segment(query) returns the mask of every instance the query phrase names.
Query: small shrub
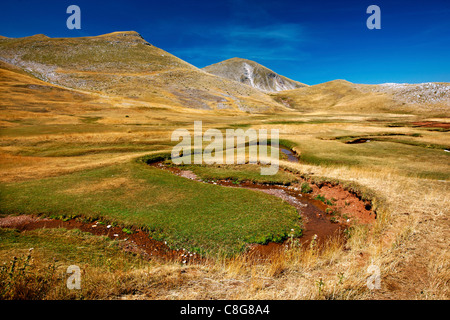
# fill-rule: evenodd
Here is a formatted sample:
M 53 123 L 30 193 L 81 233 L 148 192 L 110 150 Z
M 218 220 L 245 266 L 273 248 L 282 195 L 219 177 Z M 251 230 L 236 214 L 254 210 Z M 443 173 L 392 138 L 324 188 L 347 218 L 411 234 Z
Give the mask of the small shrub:
M 353 233 L 354 229 L 353 227 L 348 227 L 350 228 L 346 228 L 344 231 L 344 233 L 347 239 L 350 239 Z
M 303 184 L 302 182 L 301 188 L 301 192 L 304 193 L 311 193 L 312 191 L 312 189 L 310 185 L 308 184 L 310 183 L 305 182 Z
M 133 231 L 129 229 L 125 228 L 122 229 L 122 230 L 124 233 L 131 234 L 133 233 Z
M 26 256 L 18 257 L 14 256 L 10 262 L 0 267 L 0 300 L 36 300 L 43 299 L 55 284 L 57 279 L 56 268 L 54 264 L 43 267 L 38 267 L 31 262 L 32 249 L 31 248 Z
M 317 196 L 313 198 L 316 200 L 317 200 L 321 201 L 325 203 L 326 199 L 323 195 L 317 195 Z

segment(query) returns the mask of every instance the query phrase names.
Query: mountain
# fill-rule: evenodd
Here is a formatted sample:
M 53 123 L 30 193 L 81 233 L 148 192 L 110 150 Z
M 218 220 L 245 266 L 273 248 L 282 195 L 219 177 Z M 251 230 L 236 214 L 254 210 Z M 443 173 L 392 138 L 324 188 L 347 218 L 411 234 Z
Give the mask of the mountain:
M 27 107 L 43 110 L 43 105 L 49 103 L 49 101 L 70 106 L 73 103 L 80 103 L 92 99 L 91 95 L 87 94 L 48 83 L 36 78 L 19 68 L 9 64 L 0 61 L 0 95 L 3 99 L 0 99 L 0 107 L 5 108 L 9 107 L 18 110 L 22 110 Z
M 292 80 L 280 75 L 269 69 L 253 61 L 239 58 L 233 58 L 203 68 L 203 70 L 211 74 L 243 83 L 260 90 L 264 92 L 276 92 L 304 87 L 306 86 L 305 84 Z
M 431 107 L 429 106 L 441 107 L 448 110 L 450 106 L 450 83 L 427 82 L 429 83 L 408 84 L 404 83 L 386 83 L 375 86 L 372 86 L 372 90 L 376 92 L 383 92 L 392 95 L 396 99 L 406 103 L 411 103 Z
M 50 89 L 57 95 L 73 96 L 73 90 L 82 93 L 94 94 L 98 97 L 107 96 L 118 101 L 123 101 L 165 106 L 207 110 L 257 113 L 293 110 L 305 112 L 384 112 L 395 113 L 422 112 L 446 112 L 450 106 L 450 83 L 396 84 L 366 85 L 356 84 L 343 80 L 336 80 L 312 86 L 307 86 L 279 75 L 253 61 L 235 58 L 200 69 L 151 44 L 135 31 L 125 31 L 91 37 L 71 38 L 50 38 L 42 34 L 21 38 L 12 38 L 0 37 L 0 68 L 43 81 L 48 85 L 55 85 Z M 39 89 L 39 94 L 51 90 L 42 83 L 38 86 L 32 85 L 26 88 L 29 94 Z M 14 85 L 9 86 L 11 94 L 20 82 L 17 77 Z M 10 78 L 11 74 L 4 71 L 0 76 Z M 12 84 L 8 79 L 5 84 Z M 62 89 L 70 89 L 63 93 Z
M 73 89 L 81 90 L 173 106 L 210 110 L 228 109 L 237 111 L 256 112 L 282 110 L 286 108 L 258 90 L 205 72 L 165 51 L 150 44 L 135 31 L 124 31 L 91 37 L 71 38 L 52 38 L 42 35 L 20 38 L 0 38 L 0 61 L 13 65 L 46 82 Z
M 402 113 L 417 112 L 440 112 L 448 110 L 450 106 L 450 83 L 400 84 L 392 84 L 370 85 L 352 83 L 345 80 L 334 80 L 328 82 L 297 89 L 270 94 L 274 99 L 289 108 L 305 112 L 359 112 L 363 113 L 376 112 Z

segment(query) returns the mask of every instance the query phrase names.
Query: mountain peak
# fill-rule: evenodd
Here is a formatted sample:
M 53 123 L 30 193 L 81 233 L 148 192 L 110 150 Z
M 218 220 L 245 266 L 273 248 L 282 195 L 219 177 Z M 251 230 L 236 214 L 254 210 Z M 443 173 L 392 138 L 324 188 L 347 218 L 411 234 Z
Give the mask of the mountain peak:
M 26 39 L 33 40 L 46 40 L 51 38 L 44 34 L 35 34 L 35 35 L 27 37 L 25 37 Z
M 207 72 L 221 77 L 230 79 L 253 87 L 265 92 L 275 92 L 299 88 L 306 86 L 305 84 L 292 80 L 280 75 L 256 62 L 241 58 L 235 57 L 206 67 L 202 69 Z
M 237 57 L 233 57 L 233 58 L 222 61 L 222 62 L 231 61 L 246 61 L 253 62 L 253 61 L 243 58 Z
M 99 35 L 99 37 L 117 36 L 123 36 L 138 37 L 142 38 L 142 37 L 138 32 L 134 31 L 115 31 L 117 32 L 106 33 L 108 34 Z
M 119 32 L 114 32 L 101 35 L 100 35 L 95 38 L 107 38 L 111 40 L 118 41 L 137 42 L 148 43 L 138 32 L 134 31 L 117 31 Z

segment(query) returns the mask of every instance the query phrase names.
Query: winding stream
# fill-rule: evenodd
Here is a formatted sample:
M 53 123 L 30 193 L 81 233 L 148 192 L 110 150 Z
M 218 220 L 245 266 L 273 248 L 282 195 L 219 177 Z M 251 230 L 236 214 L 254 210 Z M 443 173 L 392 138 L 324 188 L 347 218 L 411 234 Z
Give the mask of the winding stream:
M 292 150 L 289 149 L 281 146 L 280 148 L 279 148 L 281 152 L 285 154 L 290 162 L 298 163 L 299 161 L 297 157 Z
M 298 239 L 301 244 L 309 244 L 314 239 L 319 244 L 323 244 L 329 239 L 339 237 L 348 225 L 342 222 L 338 223 L 332 221 L 330 216 L 326 214 L 327 206 L 321 201 L 314 199 L 308 194 L 301 193 L 299 186 L 269 185 L 270 184 L 257 183 L 250 181 L 244 181 L 237 184 L 231 180 L 216 180 L 212 182 L 202 180 L 190 170 L 183 170 L 175 166 L 167 166 L 161 162 L 148 164 L 160 169 L 169 171 L 176 175 L 203 183 L 211 183 L 225 187 L 242 188 L 263 192 L 281 198 L 297 209 L 304 228 L 302 237 Z M 258 253 L 262 255 L 266 255 L 284 247 L 284 244 L 274 243 L 270 243 L 267 245 L 251 245 L 250 252 Z M 294 162 L 298 162 L 298 159 L 293 151 L 281 146 L 280 150 L 288 156 L 288 161 Z
M 202 180 L 191 171 L 183 170 L 179 167 L 166 165 L 162 161 L 147 164 L 159 169 L 168 171 L 181 177 L 197 181 L 197 183 L 211 183 L 225 187 L 244 188 L 269 194 L 281 198 L 297 209 L 303 228 L 303 235 L 296 240 L 302 245 L 309 245 L 313 239 L 320 246 L 330 240 L 336 241 L 343 233 L 342 231 L 349 226 L 348 221 L 333 221 L 330 215 L 325 212 L 328 206 L 321 201 L 315 199 L 309 194 L 302 193 L 300 183 L 291 186 L 277 185 L 271 185 L 249 181 L 244 181 L 237 184 L 230 180 L 216 180 L 212 182 Z M 164 242 L 151 239 L 145 231 L 137 229 L 131 234 L 124 232 L 123 226 L 112 227 L 96 222 L 83 222 L 76 219 L 62 220 L 24 216 L 11 216 L 0 218 L 0 228 L 14 228 L 21 231 L 45 228 L 56 228 L 79 229 L 97 235 L 105 235 L 113 239 L 122 241 L 121 245 L 125 251 L 142 254 L 148 258 L 157 257 L 187 263 L 195 261 L 200 261 L 204 258 L 183 249 L 179 250 L 172 249 Z M 351 206 L 359 207 L 361 222 L 367 223 L 376 218 L 376 214 L 368 209 L 366 204 L 356 196 L 347 191 L 343 191 L 342 187 L 325 185 L 321 187 L 312 186 L 321 193 L 332 190 L 334 195 L 340 198 L 340 204 L 342 208 L 345 199 L 345 206 L 351 201 Z M 258 258 L 265 259 L 289 245 L 288 239 L 283 243 L 270 243 L 266 245 L 250 244 L 248 254 Z M 288 161 L 299 162 L 294 152 L 286 148 L 280 148 L 282 152 L 288 156 Z

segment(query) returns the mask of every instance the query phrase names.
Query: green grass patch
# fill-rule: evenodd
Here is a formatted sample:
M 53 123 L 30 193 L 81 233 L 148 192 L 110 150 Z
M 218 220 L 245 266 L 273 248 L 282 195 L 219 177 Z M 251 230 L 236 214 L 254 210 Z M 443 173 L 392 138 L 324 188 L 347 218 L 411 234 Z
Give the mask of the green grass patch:
M 326 199 L 324 196 L 319 194 L 320 195 L 315 196 L 314 199 L 317 200 L 321 201 L 325 203 Z
M 118 241 L 112 240 L 105 236 L 95 236 L 77 229 L 70 230 L 64 229 L 40 229 L 21 233 L 17 230 L 13 229 L 0 229 L 0 250 L 3 261 L 12 258 L 12 254 L 17 255 L 21 253 L 25 253 L 32 247 L 37 255 L 38 254 L 48 261 L 55 260 L 61 263 L 78 264 L 83 264 L 87 263 L 93 267 L 103 267 L 107 265 L 115 265 L 114 260 L 121 260 L 120 269 L 130 269 L 136 265 L 137 260 L 131 255 L 124 252 L 120 247 Z
M 297 144 L 296 143 L 286 139 L 279 139 L 279 145 L 285 147 L 289 149 L 291 149 L 297 146 Z
M 394 170 L 400 174 L 406 176 L 414 176 L 433 179 L 443 180 L 450 179 L 449 169 L 450 169 L 448 158 L 450 153 L 443 151 L 448 146 L 417 141 L 414 141 L 415 137 L 401 139 L 390 137 L 386 137 L 383 141 L 378 138 L 365 143 L 351 144 L 345 144 L 338 140 L 320 139 L 311 139 L 299 142 L 300 158 L 300 163 L 331 167 L 352 167 L 369 168 L 373 170 L 377 168 L 389 168 Z
M 289 185 L 297 181 L 297 178 L 292 174 L 286 171 L 280 170 L 274 175 L 269 176 L 267 175 L 261 175 L 261 166 L 249 164 L 243 165 L 183 165 L 179 167 L 185 170 L 190 170 L 203 180 L 209 181 L 216 180 L 233 180 L 237 182 L 246 181 L 251 181 L 257 183 L 278 184 Z
M 287 238 L 291 228 L 299 235 L 301 231 L 298 215 L 295 209 L 279 198 L 256 191 L 205 184 L 176 176 L 168 172 L 133 162 L 56 177 L 17 183 L 3 184 L 0 188 L 0 214 L 29 214 L 67 216 L 79 215 L 83 217 L 98 218 L 105 222 L 115 222 L 126 228 L 139 227 L 147 230 L 154 239 L 167 241 L 173 248 L 184 248 L 201 253 L 218 254 L 233 254 L 240 251 L 249 243 L 265 243 L 269 241 L 280 241 Z
M 308 184 L 310 183 L 305 182 L 303 184 L 302 182 L 301 188 L 301 192 L 304 193 L 311 193 L 312 191 L 312 189 L 310 185 Z

